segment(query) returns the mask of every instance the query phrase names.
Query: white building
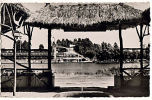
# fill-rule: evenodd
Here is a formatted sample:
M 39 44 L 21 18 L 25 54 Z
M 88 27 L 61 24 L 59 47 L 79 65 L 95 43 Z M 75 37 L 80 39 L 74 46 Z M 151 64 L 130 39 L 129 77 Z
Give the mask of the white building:
M 91 62 L 89 58 L 87 58 L 82 55 L 80 55 L 80 54 L 75 52 L 74 49 L 74 45 L 70 45 L 70 47 L 69 48 L 61 46 L 54 46 L 53 49 L 54 55 L 53 53 L 54 57 L 53 62 Z

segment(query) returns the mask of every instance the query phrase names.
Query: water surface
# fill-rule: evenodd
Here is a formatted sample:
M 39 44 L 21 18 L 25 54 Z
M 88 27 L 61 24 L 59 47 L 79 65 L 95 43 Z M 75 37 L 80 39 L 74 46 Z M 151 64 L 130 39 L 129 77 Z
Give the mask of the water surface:
M 115 68 L 119 68 L 119 64 L 105 64 L 87 63 L 59 63 L 57 64 L 52 64 L 52 70 L 55 76 L 55 86 L 68 87 L 102 87 L 113 86 L 114 84 L 114 73 L 112 73 L 110 69 Z M 44 61 L 40 62 L 40 64 L 38 60 L 38 64 L 37 62 L 33 63 L 35 62 L 32 63 L 32 68 L 47 68 L 47 63 Z M 124 66 L 124 68 L 131 67 L 139 68 L 140 66 L 140 64 L 138 63 L 125 63 Z M 2 68 L 13 68 L 13 64 L 11 62 L 5 61 L 6 62 L 2 62 Z M 27 61 L 21 61 L 21 60 L 18 62 L 25 62 L 22 64 L 28 66 Z M 17 65 L 17 68 L 23 68 L 21 67 Z

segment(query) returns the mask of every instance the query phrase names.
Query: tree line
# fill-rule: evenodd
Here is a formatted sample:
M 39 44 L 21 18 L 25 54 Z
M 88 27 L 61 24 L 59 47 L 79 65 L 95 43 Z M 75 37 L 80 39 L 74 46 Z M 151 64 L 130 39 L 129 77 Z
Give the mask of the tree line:
M 56 45 L 60 46 L 69 47 L 71 46 L 69 45 L 75 45 L 74 48 L 75 52 L 76 52 L 84 56 L 85 57 L 87 57 L 91 59 L 95 59 L 99 61 L 109 61 L 107 60 L 117 61 L 115 62 L 119 61 L 120 55 L 119 50 L 120 52 L 120 49 L 117 43 L 116 42 L 112 45 L 109 43 L 103 42 L 100 44 L 93 43 L 89 38 L 84 38 L 86 39 L 77 38 L 79 39 L 74 39 L 73 41 L 66 39 L 59 40 L 59 39 L 57 40 Z M 128 59 L 132 61 L 134 61 L 136 59 L 140 59 L 140 51 L 138 50 L 124 50 L 124 60 L 128 60 Z M 26 40 L 23 42 L 22 43 L 19 39 L 17 42 L 17 51 L 19 51 L 21 49 L 28 50 L 28 42 Z M 148 45 L 145 49 L 143 54 L 143 58 L 149 60 L 149 54 L 150 44 L 148 44 Z M 40 44 L 38 49 L 41 50 L 45 49 L 44 48 L 44 45 L 42 44 Z M 55 44 L 54 41 L 53 44 Z
M 120 49 L 117 43 L 116 42 L 112 45 L 109 43 L 103 42 L 100 44 L 92 43 L 89 38 L 84 38 L 86 39 L 77 38 L 79 39 L 74 39 L 73 41 L 66 39 L 59 40 L 59 38 L 56 43 L 59 46 L 70 47 L 70 44 L 75 45 L 74 48 L 75 51 L 80 54 L 91 59 L 95 59 L 94 58 L 98 60 L 99 61 L 106 61 L 110 60 L 113 61 L 117 61 L 115 62 L 119 61 L 120 55 L 119 50 L 120 52 Z M 136 59 L 140 59 L 140 51 L 138 50 L 124 50 L 124 54 L 123 59 L 125 60 L 129 60 L 134 61 Z M 149 60 L 149 51 L 150 45 L 148 45 L 145 49 L 143 54 L 144 54 L 143 58 Z
M 16 47 L 17 51 L 22 50 L 23 50 L 27 51 L 29 47 L 28 48 L 29 43 L 25 40 L 23 42 L 20 40 L 19 39 L 16 43 Z M 44 49 L 44 45 L 42 44 L 39 45 L 39 50 L 43 50 Z

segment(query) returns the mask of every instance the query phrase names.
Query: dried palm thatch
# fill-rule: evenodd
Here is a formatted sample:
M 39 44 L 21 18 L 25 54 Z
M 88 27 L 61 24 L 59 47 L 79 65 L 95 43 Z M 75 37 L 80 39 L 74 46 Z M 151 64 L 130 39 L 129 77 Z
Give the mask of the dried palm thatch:
M 142 11 L 140 10 L 135 9 L 132 7 L 121 3 L 117 4 L 111 4 L 113 3 L 109 4 L 61 4 L 63 5 L 57 4 L 48 4 L 43 8 L 38 11 L 34 14 L 33 14 L 26 20 L 25 24 L 27 24 L 38 27 L 47 28 L 51 28 L 49 27 L 56 28 L 62 28 L 66 31 L 67 30 L 86 31 L 90 31 L 94 30 L 98 31 L 109 30 L 114 30 L 118 29 L 120 23 L 123 29 L 125 29 L 129 27 L 133 27 L 141 23 Z
M 19 3 L 2 3 L 1 5 L 0 3 L 1 9 L 1 27 L 2 25 L 1 32 L 2 34 L 7 32 L 11 30 L 10 27 L 13 27 L 14 30 L 16 27 L 16 23 L 15 25 L 13 18 L 15 12 L 16 16 L 15 14 L 15 20 L 18 21 L 21 17 L 22 15 L 22 19 L 19 21 L 22 21 L 26 19 L 30 14 L 29 10 L 27 8 L 23 7 L 23 5 Z M 12 26 L 11 24 L 12 22 Z
M 146 9 L 142 14 L 143 18 L 143 23 L 147 25 L 149 25 L 151 19 L 150 18 L 150 8 Z

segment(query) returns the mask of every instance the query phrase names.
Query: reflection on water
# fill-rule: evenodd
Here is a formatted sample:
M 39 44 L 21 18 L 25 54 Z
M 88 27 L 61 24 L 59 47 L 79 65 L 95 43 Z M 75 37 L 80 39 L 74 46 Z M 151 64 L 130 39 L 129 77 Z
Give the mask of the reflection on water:
M 114 79 L 113 75 L 116 73 L 112 73 L 111 69 L 118 68 L 119 68 L 119 64 L 104 64 L 86 63 L 62 63 L 58 64 L 52 64 L 52 70 L 55 75 L 55 84 L 56 86 L 67 87 L 102 87 L 113 86 L 114 84 Z M 47 63 L 40 63 L 38 64 L 32 64 L 32 68 L 47 68 Z M 124 66 L 124 68 L 130 67 L 134 67 L 139 68 L 139 63 L 125 63 Z M 13 68 L 13 64 L 2 64 L 2 67 L 5 68 Z M 22 68 L 19 66 L 17 66 L 17 68 Z M 27 65 L 27 63 L 23 64 L 26 65 Z
M 73 75 L 80 74 L 80 75 L 82 74 L 89 75 L 102 73 L 100 72 L 104 71 L 102 72 L 108 71 L 108 69 L 114 68 L 118 68 L 119 66 L 119 64 L 103 64 L 87 63 L 64 63 L 62 64 L 52 64 L 52 67 L 53 71 L 59 74 L 59 73 L 66 74 L 75 74 Z M 137 63 L 126 63 L 125 65 L 124 63 L 124 68 L 129 67 L 134 67 L 138 68 L 139 66 L 139 64 Z
M 52 68 L 56 78 L 55 84 L 58 86 L 69 87 L 101 87 L 114 86 L 114 75 L 111 70 L 111 69 L 115 68 L 119 68 L 119 64 L 104 64 L 86 63 L 64 63 L 62 64 L 52 64 Z M 139 67 L 139 64 L 137 63 L 128 63 L 124 64 L 124 67 Z

